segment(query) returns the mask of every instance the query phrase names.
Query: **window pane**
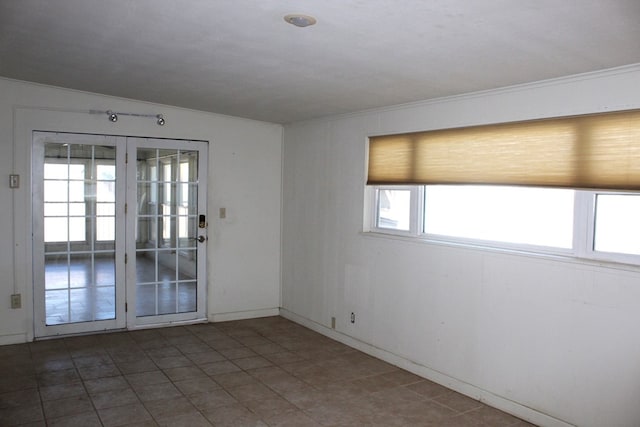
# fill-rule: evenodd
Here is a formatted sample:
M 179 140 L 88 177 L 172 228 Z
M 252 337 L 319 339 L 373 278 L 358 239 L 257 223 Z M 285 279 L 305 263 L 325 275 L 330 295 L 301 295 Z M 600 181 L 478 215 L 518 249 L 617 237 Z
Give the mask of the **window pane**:
M 187 238 L 190 236 L 189 225 L 188 208 L 178 207 L 178 238 Z M 190 234 L 193 236 L 197 233 L 194 231 Z M 192 222 L 195 223 L 195 221 Z
M 62 242 L 67 241 L 68 236 L 67 233 L 67 217 L 44 217 L 44 242 Z
M 637 218 L 640 218 L 640 195 L 608 195 L 598 194 L 596 201 L 596 212 L 595 229 L 594 250 L 597 251 L 640 255 L 640 223 Z
M 157 183 L 153 182 L 150 185 L 150 189 L 149 202 L 152 203 L 157 203 Z M 157 181 L 158 178 L 157 173 L 157 167 L 155 166 L 150 166 L 149 171 L 149 179 L 152 181 Z
M 84 216 L 85 214 L 85 210 L 86 206 L 85 203 L 69 203 L 69 215 L 72 216 Z
M 115 217 L 96 217 L 96 239 L 99 241 L 113 241 L 115 238 Z
M 164 246 L 171 245 L 172 235 L 172 228 L 175 229 L 175 222 L 176 218 L 169 215 L 163 215 L 162 220 L 162 235 L 163 241 L 162 245 Z
M 69 202 L 85 202 L 85 185 L 84 181 L 68 181 L 69 193 Z
M 101 216 L 111 216 L 115 215 L 115 203 L 96 203 L 96 215 Z
M 98 181 L 96 183 L 96 200 L 100 205 L 100 202 L 115 202 L 115 166 L 111 165 L 97 165 L 96 169 Z
M 85 165 L 83 164 L 70 164 L 69 167 L 69 179 L 74 180 L 81 180 L 85 179 Z
M 181 162 L 180 165 L 179 181 L 184 182 L 189 182 L 189 163 L 187 162 Z
M 183 205 L 183 206 L 187 206 L 189 202 L 189 185 L 186 183 L 189 182 L 189 176 L 190 170 L 188 161 L 180 163 L 179 179 L 182 183 L 179 187 L 179 203 Z
M 425 197 L 424 233 L 431 234 L 492 241 L 562 248 L 571 248 L 573 239 L 574 190 L 521 187 L 482 186 L 451 186 L 425 186 Z
M 397 190 L 399 189 L 379 189 L 377 201 L 377 217 L 376 226 L 382 228 L 409 231 L 410 227 L 411 195 L 411 191 L 407 189 Z
M 65 203 L 44 203 L 44 214 L 46 217 L 53 216 L 67 216 L 68 212 L 68 205 Z
M 98 202 L 111 202 L 115 201 L 115 182 L 111 181 L 98 181 L 96 184 L 96 198 Z
M 96 169 L 97 173 L 97 179 L 101 181 L 114 181 L 115 179 L 115 165 L 97 165 Z
M 70 217 L 69 220 L 69 241 L 86 241 L 86 234 L 85 229 L 86 225 L 86 221 L 84 217 Z
M 156 218 L 150 218 L 148 224 L 149 240 L 153 242 L 157 241 L 157 223 L 158 219 Z
M 172 184 L 168 183 L 167 183 L 159 185 L 163 188 L 163 196 L 164 197 L 163 201 L 165 205 L 170 205 L 172 201 Z
M 44 202 L 67 202 L 67 181 L 50 181 L 44 180 Z
M 165 184 L 164 187 L 164 201 L 165 203 L 169 203 L 172 201 L 171 186 L 170 184 Z M 172 180 L 171 179 L 171 164 L 165 164 L 163 167 L 163 180 L 167 182 Z
M 44 163 L 44 179 L 68 179 L 68 165 L 65 163 Z

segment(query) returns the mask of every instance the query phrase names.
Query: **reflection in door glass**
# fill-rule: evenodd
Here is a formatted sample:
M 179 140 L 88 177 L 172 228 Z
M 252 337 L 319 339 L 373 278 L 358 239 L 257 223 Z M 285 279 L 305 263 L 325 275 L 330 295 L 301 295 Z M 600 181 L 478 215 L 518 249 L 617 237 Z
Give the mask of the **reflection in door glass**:
M 196 273 L 197 261 L 196 233 L 197 229 L 197 164 L 198 156 L 196 151 L 138 148 L 137 153 L 137 200 L 136 281 L 136 313 L 138 317 L 197 311 Z

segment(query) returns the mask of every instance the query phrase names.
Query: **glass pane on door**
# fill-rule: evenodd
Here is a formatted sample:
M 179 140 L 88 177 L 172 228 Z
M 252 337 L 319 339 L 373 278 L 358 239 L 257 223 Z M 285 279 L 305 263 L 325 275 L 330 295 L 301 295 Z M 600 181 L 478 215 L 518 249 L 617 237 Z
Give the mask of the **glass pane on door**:
M 44 292 L 45 322 L 47 326 L 112 319 L 116 318 L 115 255 L 115 212 L 116 148 L 112 146 L 89 145 L 66 143 L 46 143 L 44 147 L 43 180 Z
M 137 147 L 136 154 L 137 194 L 136 199 L 136 317 L 142 317 L 184 313 L 197 311 L 197 254 L 198 208 L 198 152 L 189 150 Z

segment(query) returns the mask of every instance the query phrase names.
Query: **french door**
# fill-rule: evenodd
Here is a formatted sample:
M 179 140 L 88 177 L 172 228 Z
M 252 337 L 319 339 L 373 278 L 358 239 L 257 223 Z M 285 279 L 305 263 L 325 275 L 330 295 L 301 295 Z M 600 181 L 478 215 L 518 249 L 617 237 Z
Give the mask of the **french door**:
M 114 136 L 35 132 L 33 139 L 33 259 L 35 336 L 41 337 L 201 319 L 205 317 L 206 267 L 206 180 L 207 146 L 205 142 L 122 137 Z
M 205 316 L 206 248 L 207 235 L 206 204 L 206 143 L 202 142 L 133 138 L 129 138 L 127 146 L 128 167 L 127 172 L 127 206 L 134 207 L 135 211 L 127 215 L 127 230 L 131 232 L 127 239 L 127 283 L 131 283 L 129 319 L 138 325 L 193 320 Z

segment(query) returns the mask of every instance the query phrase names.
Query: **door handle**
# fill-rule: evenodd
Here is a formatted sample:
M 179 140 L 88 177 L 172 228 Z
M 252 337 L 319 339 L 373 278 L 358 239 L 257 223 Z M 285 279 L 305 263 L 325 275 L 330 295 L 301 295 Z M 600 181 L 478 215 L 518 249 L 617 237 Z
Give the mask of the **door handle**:
M 192 237 L 188 239 L 192 240 L 196 240 L 201 243 L 205 242 L 206 238 L 204 235 L 201 235 L 197 237 Z

